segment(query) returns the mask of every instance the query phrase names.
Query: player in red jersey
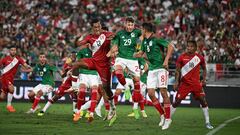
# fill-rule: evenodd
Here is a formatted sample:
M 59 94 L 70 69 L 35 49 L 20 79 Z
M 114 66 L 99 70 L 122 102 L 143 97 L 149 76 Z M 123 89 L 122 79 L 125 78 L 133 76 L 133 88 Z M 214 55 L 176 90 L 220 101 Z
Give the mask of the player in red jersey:
M 116 111 L 115 106 L 113 102 L 113 93 L 112 93 L 110 85 L 111 81 L 110 62 L 110 58 L 106 56 L 110 49 L 110 42 L 114 35 L 113 33 L 106 31 L 103 30 L 100 21 L 97 19 L 93 19 L 91 23 L 92 29 L 92 33 L 88 35 L 82 40 L 77 42 L 77 45 L 82 46 L 86 45 L 91 49 L 92 53 L 92 58 L 84 58 L 77 61 L 73 66 L 72 71 L 72 75 L 73 79 L 72 84 L 73 89 L 78 89 L 77 81 L 78 73 L 78 69 L 84 68 L 85 69 L 96 70 L 98 73 L 101 79 L 103 86 L 104 89 L 108 97 L 110 104 L 110 109 L 108 117 L 109 120 L 116 116 Z M 85 95 L 85 93 L 81 93 L 79 94 Z
M 32 68 L 27 64 L 26 63 L 22 58 L 16 55 L 16 47 L 14 46 L 12 46 L 8 49 L 10 49 L 9 53 L 11 54 L 7 56 L 0 60 L 1 74 L 0 80 L 1 84 L 1 90 L 0 101 L 6 98 L 6 97 L 8 93 L 7 106 L 7 110 L 10 112 L 14 112 L 16 111 L 12 105 L 11 104 L 13 96 L 14 90 L 14 84 L 13 86 L 14 76 L 15 76 L 18 69 L 19 65 L 22 65 L 22 71 L 27 72 L 31 72 L 32 70 Z
M 176 71 L 175 76 L 176 81 L 174 85 L 174 89 L 177 90 L 177 94 L 175 98 L 175 102 L 172 104 L 171 109 L 171 115 L 175 112 L 176 108 L 186 96 L 190 93 L 194 94 L 195 99 L 199 101 L 201 105 L 205 117 L 206 127 L 206 128 L 211 129 L 213 129 L 213 126 L 211 126 L 209 119 L 208 105 L 206 100 L 205 98 L 205 94 L 202 87 L 206 85 L 206 66 L 205 61 L 203 56 L 197 53 L 196 54 L 197 46 L 197 45 L 195 41 L 188 41 L 187 46 L 187 52 L 180 55 L 177 61 L 176 66 Z M 201 82 L 200 81 L 200 67 L 202 68 L 203 72 L 203 78 Z

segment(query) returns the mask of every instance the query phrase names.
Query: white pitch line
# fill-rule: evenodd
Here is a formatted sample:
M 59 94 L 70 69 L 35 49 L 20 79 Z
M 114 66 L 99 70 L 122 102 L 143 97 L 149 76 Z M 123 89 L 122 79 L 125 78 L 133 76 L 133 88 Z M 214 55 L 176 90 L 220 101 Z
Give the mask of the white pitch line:
M 218 131 L 229 123 L 240 118 L 240 116 L 237 116 L 237 117 L 227 120 L 216 128 L 207 133 L 206 135 L 213 135 L 214 134 Z

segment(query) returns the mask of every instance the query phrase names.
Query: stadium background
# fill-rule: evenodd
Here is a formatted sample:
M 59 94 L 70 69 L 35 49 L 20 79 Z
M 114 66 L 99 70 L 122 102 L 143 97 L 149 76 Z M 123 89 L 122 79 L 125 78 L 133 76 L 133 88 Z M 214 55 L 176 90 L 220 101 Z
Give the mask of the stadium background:
M 175 62 L 179 55 L 185 50 L 186 42 L 189 38 L 194 37 L 197 41 L 199 50 L 204 56 L 207 62 L 208 72 L 208 86 L 206 90 L 208 100 L 210 107 L 233 108 L 240 109 L 240 101 L 238 97 L 240 93 L 239 88 L 240 84 L 239 80 L 240 76 L 240 1 L 236 0 L 151 0 L 147 1 L 141 0 L 134 1 L 128 0 L 57 0 L 0 0 L 0 57 L 5 57 L 8 53 L 8 46 L 13 44 L 18 46 L 17 53 L 27 61 L 27 63 L 33 66 L 37 63 L 38 54 L 42 51 L 46 53 L 50 62 L 61 68 L 63 64 L 68 58 L 72 51 L 77 48 L 74 44 L 76 40 L 83 37 L 89 30 L 89 20 L 94 17 L 98 16 L 109 30 L 114 32 L 119 30 L 122 26 L 123 20 L 125 16 L 134 16 L 138 27 L 143 21 L 152 22 L 157 26 L 156 30 L 157 36 L 172 40 L 177 44 L 170 65 L 171 83 L 174 82 L 174 78 Z M 15 79 L 17 88 L 19 88 L 15 93 L 15 103 L 17 102 L 21 86 L 25 90 L 27 86 L 33 87 L 39 78 L 29 78 L 27 74 L 19 72 Z M 56 75 L 56 80 L 61 81 L 60 76 Z M 199 106 L 193 102 L 190 106 Z M 19 99 L 26 101 L 23 96 Z

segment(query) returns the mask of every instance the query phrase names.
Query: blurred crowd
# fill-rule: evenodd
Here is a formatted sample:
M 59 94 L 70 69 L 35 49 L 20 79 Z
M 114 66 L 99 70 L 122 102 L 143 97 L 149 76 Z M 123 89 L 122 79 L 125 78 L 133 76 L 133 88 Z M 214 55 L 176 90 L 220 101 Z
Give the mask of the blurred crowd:
M 18 45 L 18 54 L 27 60 L 29 64 L 34 65 L 37 61 L 37 57 L 40 52 L 46 52 L 49 61 L 59 66 L 63 64 L 71 51 L 76 50 L 75 41 L 82 38 L 86 33 L 90 31 L 90 27 L 89 20 L 96 17 L 100 18 L 105 26 L 111 31 L 118 31 L 122 26 L 124 17 L 128 16 L 132 16 L 136 19 L 137 27 L 144 21 L 155 23 L 157 36 L 173 40 L 176 45 L 175 52 L 172 59 L 172 66 L 180 54 L 185 50 L 186 42 L 189 38 L 195 38 L 198 44 L 199 52 L 203 54 L 208 63 L 221 63 L 233 65 L 236 70 L 240 70 L 240 1 L 236 0 L 147 0 L 138 0 L 134 1 L 130 0 L 10 0 L 0 0 L 0 57 L 5 56 L 8 52 L 7 46 L 13 44 Z

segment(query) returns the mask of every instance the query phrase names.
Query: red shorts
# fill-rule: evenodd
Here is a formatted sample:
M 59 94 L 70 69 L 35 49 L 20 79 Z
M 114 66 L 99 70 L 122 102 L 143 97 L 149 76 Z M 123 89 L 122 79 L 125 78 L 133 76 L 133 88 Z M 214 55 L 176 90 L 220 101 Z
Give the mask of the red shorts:
M 96 62 L 93 58 L 83 58 L 85 59 L 81 59 L 87 64 L 88 68 L 88 69 L 92 70 L 96 70 L 98 73 L 100 77 L 103 84 L 106 84 L 110 86 L 111 79 L 110 64 L 111 63 L 100 63 Z
M 195 99 L 201 96 L 205 96 L 205 94 L 202 88 L 202 85 L 200 83 L 198 84 L 191 85 L 183 83 L 180 83 L 180 85 L 177 92 L 176 99 L 181 99 L 181 100 L 185 99 L 186 96 L 190 93 L 192 93 Z
M 1 90 L 2 89 L 4 93 L 8 93 L 9 91 L 9 85 L 13 85 L 14 78 L 13 80 L 13 78 L 3 77 L 0 79 L 1 86 Z
M 72 81 L 71 77 L 68 77 L 58 88 L 58 89 L 55 93 L 56 95 L 63 96 L 67 93 L 64 91 L 68 89 L 71 88 L 71 82 L 72 84 L 71 80 Z

